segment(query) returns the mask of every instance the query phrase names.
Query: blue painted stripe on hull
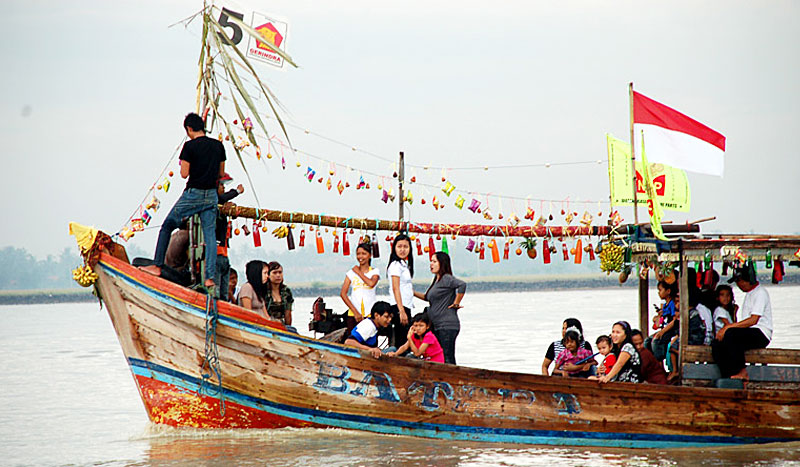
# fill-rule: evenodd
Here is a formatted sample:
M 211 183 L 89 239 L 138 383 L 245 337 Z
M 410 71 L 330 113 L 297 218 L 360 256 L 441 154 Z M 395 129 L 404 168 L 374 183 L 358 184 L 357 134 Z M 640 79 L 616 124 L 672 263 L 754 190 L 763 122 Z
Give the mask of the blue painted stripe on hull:
M 243 321 L 220 314 L 219 322 L 229 327 L 293 344 L 330 352 L 357 358 L 362 357 L 356 349 L 332 344 L 302 336 L 297 334 Z M 103 263 L 98 263 L 103 266 L 106 272 L 123 280 L 144 293 L 168 305 L 201 318 L 205 318 L 205 309 L 188 303 L 141 283 L 132 277 Z
M 373 432 L 443 439 L 528 444 L 596 446 L 601 447 L 656 448 L 694 447 L 793 441 L 792 439 L 678 435 L 662 435 L 654 434 L 540 430 L 480 427 L 414 422 L 329 412 L 289 406 L 250 396 L 223 388 L 226 399 L 250 408 L 289 418 L 327 426 Z M 129 363 L 134 374 L 163 382 L 188 391 L 198 392 L 201 380 L 160 365 L 129 357 Z

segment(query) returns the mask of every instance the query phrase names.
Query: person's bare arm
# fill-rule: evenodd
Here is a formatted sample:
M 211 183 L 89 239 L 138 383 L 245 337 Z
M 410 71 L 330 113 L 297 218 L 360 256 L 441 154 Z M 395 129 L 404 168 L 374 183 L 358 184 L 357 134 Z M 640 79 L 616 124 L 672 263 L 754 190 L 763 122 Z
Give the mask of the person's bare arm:
M 362 317 L 360 310 L 358 310 L 349 298 L 348 293 L 351 283 L 349 277 L 345 277 L 340 293 L 340 297 L 345 304 L 353 313 L 356 321 L 361 321 Z
M 348 338 L 345 342 L 345 346 L 346 345 L 358 348 L 369 352 L 375 359 L 380 358 L 381 353 L 380 349 L 366 346 L 360 343 L 356 340 L 352 338 Z
M 400 276 L 391 276 L 393 294 L 397 305 L 400 322 L 405 327 L 408 323 L 408 317 L 405 311 L 404 306 L 402 300 L 402 296 L 400 292 Z
M 760 315 L 752 315 L 744 320 L 726 325 L 717 333 L 717 339 L 722 340 L 727 330 L 731 328 L 746 328 L 756 325 L 760 318 Z
M 542 366 L 542 375 L 549 376 L 549 366 L 551 365 L 552 361 L 551 359 L 547 358 L 546 357 L 543 361 Z
M 618 374 L 627 362 L 632 356 L 626 352 L 621 352 L 615 364 L 609 373 L 599 378 L 600 383 L 605 383 L 609 381 Z
M 182 160 L 180 162 L 180 173 L 181 177 L 185 179 L 189 176 L 190 167 L 190 163 L 186 161 Z

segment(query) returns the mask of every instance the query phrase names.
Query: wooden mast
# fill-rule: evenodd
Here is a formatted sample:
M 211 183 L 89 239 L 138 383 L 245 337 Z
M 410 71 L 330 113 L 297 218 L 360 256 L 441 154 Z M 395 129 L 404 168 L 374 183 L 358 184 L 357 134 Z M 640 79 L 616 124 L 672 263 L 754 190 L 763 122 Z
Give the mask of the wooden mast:
M 404 218 L 404 152 L 400 150 L 399 155 L 398 181 L 399 211 L 399 215 L 398 219 L 400 223 L 400 228 L 402 229 Z

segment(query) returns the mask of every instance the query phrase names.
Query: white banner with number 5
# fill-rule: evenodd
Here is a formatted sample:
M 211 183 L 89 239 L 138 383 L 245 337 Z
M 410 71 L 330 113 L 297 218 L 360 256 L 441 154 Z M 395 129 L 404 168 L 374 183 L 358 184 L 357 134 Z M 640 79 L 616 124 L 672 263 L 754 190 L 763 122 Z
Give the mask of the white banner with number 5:
M 283 70 L 284 59 L 272 51 L 266 44 L 279 49 L 287 54 L 288 21 L 281 19 L 277 16 L 248 10 L 233 2 L 228 1 L 223 4 L 216 3 L 219 10 L 218 22 L 228 33 L 228 38 L 248 57 L 269 64 Z M 260 33 L 264 40 L 258 40 L 243 31 L 241 27 L 231 20 L 231 16 L 237 18 Z

